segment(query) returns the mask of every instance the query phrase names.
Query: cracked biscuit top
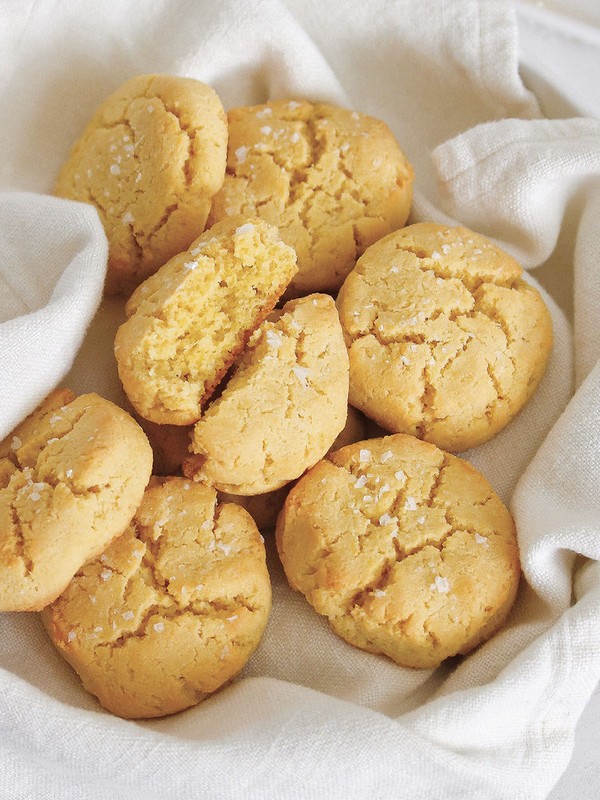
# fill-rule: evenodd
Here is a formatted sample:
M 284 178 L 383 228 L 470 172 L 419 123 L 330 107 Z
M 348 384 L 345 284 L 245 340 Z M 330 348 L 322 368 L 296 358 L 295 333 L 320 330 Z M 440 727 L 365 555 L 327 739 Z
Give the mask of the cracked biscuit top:
M 410 433 L 452 452 L 473 447 L 491 438 L 513 418 L 533 394 L 546 367 L 552 343 L 551 317 L 538 291 L 522 279 L 522 269 L 514 259 L 480 235 L 463 228 L 451 228 L 433 223 L 419 223 L 395 232 L 369 248 L 356 265 L 339 292 L 337 303 L 350 357 L 350 402 L 389 431 Z
M 57 390 L 0 444 L 0 611 L 37 611 L 53 601 L 64 589 L 82 564 L 96 555 L 127 527 L 140 501 L 151 472 L 152 452 L 147 439 L 135 421 L 118 407 L 94 394 L 75 396 L 67 390 Z
M 80 677 L 85 688 L 109 711 L 126 718 L 149 718 L 175 713 L 200 702 L 239 672 L 257 647 L 271 608 L 271 590 L 263 542 L 251 517 L 239 506 L 218 503 L 214 489 L 179 478 L 153 479 L 129 528 L 104 553 L 81 568 L 62 596 L 42 613 L 42 619 L 53 643 Z
M 120 377 L 129 400 L 142 417 L 158 424 L 188 425 L 200 419 L 201 408 L 244 346 L 251 333 L 258 327 L 273 308 L 297 269 L 295 252 L 282 242 L 276 229 L 261 219 L 247 220 L 238 217 L 224 220 L 203 233 L 186 251 L 174 257 L 135 291 L 128 302 L 126 309 L 129 318 L 118 330 L 115 341 L 115 353 Z
M 276 534 L 277 546 L 290 586 L 304 594 L 316 611 L 326 616 L 335 632 L 351 644 L 370 652 L 385 654 L 404 667 L 435 668 L 447 657 L 467 652 L 493 634 L 504 621 L 515 599 L 520 573 L 516 535 L 512 517 L 484 477 L 467 462 L 409 435 L 398 434 L 353 444 L 332 453 L 302 477 L 289 494 L 278 520 Z
M 283 487 L 266 493 L 254 495 L 238 495 L 225 492 L 218 492 L 218 496 L 221 501 L 237 503 L 247 510 L 255 521 L 259 530 L 271 530 L 275 528 L 277 517 L 282 507 L 291 485 L 286 483 Z M 347 444 L 363 439 L 366 434 L 366 420 L 362 414 L 352 407 L 348 405 L 346 423 L 329 450 L 336 450 Z
M 97 209 L 109 242 L 109 257 L 106 284 L 106 292 L 127 294 L 175 254 L 184 250 L 204 229 L 212 196 L 221 186 L 224 177 L 227 141 L 227 121 L 221 102 L 211 87 L 193 79 L 158 75 L 142 75 L 130 79 L 101 105 L 74 146 L 56 181 L 55 192 L 59 196 L 93 204 Z
M 184 464 L 184 474 L 215 486 L 219 490 L 235 494 L 252 495 L 274 490 L 296 478 L 325 455 L 344 426 L 347 414 L 348 388 L 348 358 L 334 301 L 327 295 L 311 295 L 287 303 L 276 319 L 266 321 L 250 340 L 248 347 L 223 392 L 210 406 L 194 428 L 190 450 L 193 454 Z
M 317 291 L 336 291 L 360 255 L 369 245 L 405 223 L 412 203 L 413 171 L 385 122 L 356 112 L 321 103 L 279 101 L 264 105 L 233 109 L 228 113 L 229 137 L 226 177 L 222 188 L 214 197 L 210 217 L 212 222 L 233 214 L 257 215 L 278 227 L 284 241 L 294 247 L 298 255 L 299 270 L 290 287 L 288 296 Z

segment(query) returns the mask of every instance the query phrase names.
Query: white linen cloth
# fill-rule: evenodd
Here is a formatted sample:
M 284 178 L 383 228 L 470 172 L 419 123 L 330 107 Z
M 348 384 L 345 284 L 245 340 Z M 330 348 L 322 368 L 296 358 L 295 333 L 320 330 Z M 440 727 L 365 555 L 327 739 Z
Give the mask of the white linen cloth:
M 120 302 L 104 302 L 75 358 L 82 337 L 98 303 L 107 246 L 93 210 L 46 196 L 68 149 L 99 102 L 128 77 L 147 71 L 193 76 L 213 85 L 227 107 L 299 95 L 353 107 L 387 120 L 416 169 L 414 219 L 457 220 L 495 239 L 542 279 L 554 321 L 555 344 L 547 373 L 530 405 L 493 441 L 466 454 L 511 505 L 517 523 L 525 579 L 516 607 L 505 630 L 460 663 L 431 671 L 412 671 L 344 644 L 286 583 L 269 540 L 274 609 L 261 646 L 238 681 L 192 710 L 161 720 L 136 724 L 102 712 L 47 640 L 35 614 L 0 615 L 0 797 L 52 800 L 150 800 L 166 798 L 375 798 L 520 800 L 546 797 L 568 762 L 576 722 L 600 676 L 600 481 L 600 125 L 597 109 L 574 109 L 570 119 L 548 119 L 519 76 L 516 12 L 511 2 L 465 0 L 353 0 L 325 3 L 314 0 L 165 0 L 104 3 L 93 0 L 0 2 L 0 154 L 0 324 L 0 433 L 4 434 L 62 379 L 77 391 L 94 390 L 118 400 L 120 396 L 111 350 L 113 331 L 123 315 Z M 523 6 L 519 13 L 535 29 L 534 11 Z

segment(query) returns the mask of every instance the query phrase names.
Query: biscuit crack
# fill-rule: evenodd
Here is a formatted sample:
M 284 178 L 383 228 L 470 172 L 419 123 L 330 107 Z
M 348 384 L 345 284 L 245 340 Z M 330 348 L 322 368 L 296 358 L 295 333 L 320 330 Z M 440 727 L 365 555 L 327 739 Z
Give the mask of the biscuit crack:
M 374 592 L 381 591 L 385 591 L 389 583 L 390 573 L 395 561 L 385 560 L 382 565 L 378 576 L 357 592 L 350 600 L 347 605 L 346 613 L 351 613 L 352 609 L 357 608 L 361 608 Z
M 22 563 L 24 568 L 25 576 L 29 576 L 32 572 L 34 568 L 34 564 L 28 552 L 27 543 L 22 524 L 18 511 L 13 501 L 10 505 L 12 520 L 12 526 L 15 544 L 15 555 Z
M 466 267 L 464 273 L 456 273 L 444 268 L 443 261 L 433 260 L 433 253 L 429 252 L 423 248 L 407 245 L 397 241 L 395 249 L 399 252 L 410 252 L 418 258 L 418 268 L 424 272 L 431 272 L 435 277 L 445 280 L 455 279 L 461 281 L 467 290 L 473 295 L 485 284 L 490 284 L 506 288 L 516 288 L 518 281 L 514 278 L 496 276 L 493 281 L 481 275 L 469 273 L 466 266 L 468 257 L 464 254 L 453 255 L 453 260 L 457 260 Z M 423 264 L 426 260 L 434 263 Z
M 432 482 L 428 496 L 424 504 L 429 508 L 435 507 L 438 492 L 443 479 L 445 470 L 448 468 L 449 464 L 446 454 L 444 454 L 443 460 Z
M 169 114 L 175 118 L 181 131 L 186 135 L 188 142 L 188 154 L 182 168 L 185 180 L 185 184 L 189 188 L 193 180 L 193 174 L 191 168 L 191 164 L 194 154 L 194 146 L 195 134 L 192 136 L 189 129 L 185 124 L 175 108 L 168 106 L 162 98 L 154 97 L 148 99 L 155 100 L 161 104 L 164 110 Z
M 420 400 L 422 410 L 421 413 L 421 420 L 416 427 L 416 434 L 419 438 L 423 438 L 427 435 L 429 425 L 435 418 L 433 412 L 436 396 L 436 389 L 430 378 L 429 367 L 426 363 L 423 369 L 423 390 Z
M 449 340 L 459 336 L 460 347 L 442 364 L 439 374 L 441 380 L 455 361 L 462 359 L 467 352 L 478 343 L 477 336 L 464 326 L 464 321 L 486 319 L 489 324 L 498 328 L 504 341 L 501 350 L 513 367 L 513 376 L 517 373 L 514 350 L 516 343 L 508 322 L 482 294 L 486 285 L 499 285 L 517 292 L 519 288 L 507 280 L 504 284 L 500 281 L 496 283 L 482 283 L 477 291 L 471 293 L 474 305 L 469 311 L 458 309 L 449 312 L 440 307 L 419 321 L 424 328 L 398 334 L 383 334 L 379 324 L 380 314 L 379 309 L 364 331 L 349 334 L 350 346 L 356 342 L 372 336 L 383 349 L 390 345 L 426 344 L 430 347 L 431 356 L 436 362 L 440 360 L 436 352 L 441 342 L 439 333 L 432 338 L 427 335 L 427 326 L 443 316 L 447 322 L 447 336 Z M 447 417 L 435 414 L 436 386 L 432 380 L 429 365 L 425 364 L 421 371 L 423 387 L 420 397 L 421 411 L 421 418 L 416 425 L 415 434 L 421 438 L 425 438 L 432 424 L 442 421 Z M 487 374 L 496 397 L 481 413 L 490 420 L 497 406 L 505 401 L 506 392 L 503 388 L 492 363 L 493 355 L 489 346 L 480 345 L 483 357 L 487 360 Z M 410 355 L 407 350 L 400 358 L 410 360 Z M 409 374 L 412 368 L 407 364 Z
M 454 519 L 448 509 L 444 507 L 444 517 L 448 529 L 440 535 L 428 536 L 426 521 L 424 525 L 420 540 L 415 546 L 407 546 L 403 542 L 402 528 L 395 535 L 391 534 L 395 557 L 391 560 L 388 554 L 379 550 L 382 560 L 376 577 L 363 586 L 357 589 L 347 603 L 346 613 L 353 608 L 362 606 L 373 592 L 386 590 L 389 585 L 389 576 L 394 565 L 420 552 L 427 547 L 433 547 L 442 553 L 453 535 L 458 532 L 468 530 Z M 438 495 L 445 471 L 450 465 L 445 455 L 432 478 L 427 496 L 418 508 L 429 509 L 441 508 L 437 502 Z M 368 525 L 367 530 L 357 533 L 357 540 L 360 554 L 365 552 L 364 544 L 381 526 L 381 508 L 373 515 L 369 514 L 358 504 L 356 508 Z M 324 561 L 334 553 L 335 547 L 349 532 L 341 531 L 332 539 L 324 542 L 324 546 L 314 557 L 316 564 L 307 562 L 307 575 L 316 573 L 318 563 Z M 387 504 L 387 513 L 392 517 L 400 518 L 407 499 L 407 492 L 406 488 L 396 492 L 391 502 Z M 349 479 L 356 477 L 357 471 L 333 463 L 327 458 L 334 468 L 347 475 Z M 369 482 L 362 488 L 366 492 L 375 492 L 377 484 Z M 491 496 L 485 502 L 491 500 Z

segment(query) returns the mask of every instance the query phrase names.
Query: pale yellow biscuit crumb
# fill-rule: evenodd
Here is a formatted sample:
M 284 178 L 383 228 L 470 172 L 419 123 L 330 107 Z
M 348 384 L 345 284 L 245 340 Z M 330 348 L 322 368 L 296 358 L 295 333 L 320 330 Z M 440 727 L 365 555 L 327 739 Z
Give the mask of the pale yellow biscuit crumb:
M 120 377 L 129 400 L 140 415 L 159 424 L 189 425 L 199 419 L 202 407 L 245 344 L 250 335 L 270 312 L 297 269 L 294 250 L 282 242 L 275 227 L 259 219 L 229 218 L 215 225 L 196 240 L 187 251 L 174 257 L 135 291 L 127 304 L 128 319 L 118 330 L 115 341 L 115 353 Z

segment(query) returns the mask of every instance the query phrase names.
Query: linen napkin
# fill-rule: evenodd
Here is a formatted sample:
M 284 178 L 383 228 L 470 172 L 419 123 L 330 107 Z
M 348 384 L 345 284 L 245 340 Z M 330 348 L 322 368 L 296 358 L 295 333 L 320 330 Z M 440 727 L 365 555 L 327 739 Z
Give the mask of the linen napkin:
M 515 514 L 525 578 L 518 601 L 505 629 L 467 658 L 432 671 L 412 671 L 344 644 L 285 582 L 271 540 L 266 539 L 274 592 L 273 612 L 261 646 L 236 682 L 190 711 L 153 722 L 128 722 L 104 713 L 48 642 L 35 614 L 3 614 L 0 623 L 0 796 L 10 798 L 148 800 L 162 798 L 441 798 L 530 799 L 545 797 L 569 761 L 575 724 L 600 676 L 600 331 L 597 311 L 600 301 L 600 122 L 591 116 L 549 120 L 519 77 L 516 8 L 507 2 L 350 0 L 327 4 L 312 0 L 221 0 L 158 0 L 154 2 L 42 1 L 0 4 L 0 246 L 0 433 L 4 434 L 62 379 L 77 391 L 95 390 L 117 401 L 121 398 L 111 347 L 123 305 L 105 301 L 96 314 L 107 246 L 92 209 L 46 197 L 68 149 L 97 105 L 125 79 L 142 72 L 164 72 L 195 77 L 213 85 L 227 108 L 286 97 L 326 100 L 372 114 L 387 121 L 415 168 L 417 189 L 412 220 L 459 221 L 493 238 L 539 277 L 553 317 L 555 341 L 548 370 L 533 400 L 494 440 L 464 455 L 485 474 Z

